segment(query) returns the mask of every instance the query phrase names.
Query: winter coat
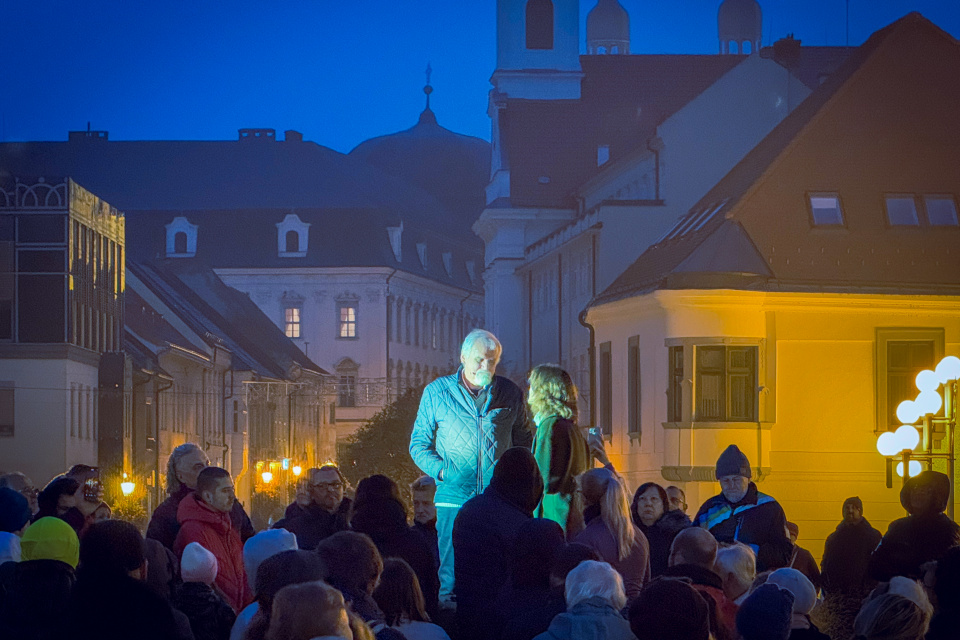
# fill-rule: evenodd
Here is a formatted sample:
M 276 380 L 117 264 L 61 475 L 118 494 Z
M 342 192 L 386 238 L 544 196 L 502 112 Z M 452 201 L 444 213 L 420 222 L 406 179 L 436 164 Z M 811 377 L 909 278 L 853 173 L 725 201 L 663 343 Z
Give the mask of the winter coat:
M 788 640 L 831 640 L 831 637 L 820 631 L 812 622 L 809 627 L 801 629 L 799 628 L 791 629 Z
M 194 493 L 182 500 L 178 508 L 178 519 L 181 525 L 174 544 L 174 551 L 178 558 L 182 557 L 183 549 L 191 542 L 197 542 L 216 557 L 218 564 L 216 583 L 224 595 L 227 602 L 235 611 L 239 611 L 253 600 L 252 594 L 245 576 L 242 545 L 238 532 L 233 528 L 230 515 L 216 511 L 198 499 Z
M 180 524 L 177 518 L 177 513 L 180 502 L 195 491 L 182 484 L 181 487 L 176 493 L 172 494 L 156 508 L 149 523 L 145 537 L 157 540 L 172 552 Z M 239 501 L 235 501 L 229 516 L 234 527 L 239 533 L 242 544 L 255 534 L 253 525 Z
M 868 577 L 868 568 L 871 554 L 881 542 L 882 534 L 863 517 L 858 524 L 854 524 L 843 521 L 837 526 L 835 532 L 829 535 L 826 540 L 822 562 L 821 579 L 823 589 L 826 594 L 838 593 L 856 596 L 865 595 L 876 583 Z
M 627 598 L 631 600 L 637 596 L 651 577 L 650 550 L 648 541 L 642 532 L 634 525 L 635 539 L 630 553 L 624 558 L 620 560 L 616 538 L 604 522 L 597 504 L 585 509 L 584 516 L 586 526 L 583 532 L 576 536 L 574 542 L 583 544 L 595 550 L 600 556 L 602 561 L 609 563 L 622 577 Z
M 25 561 L 13 565 L 11 580 L 0 608 L 0 637 L 21 640 L 59 640 L 64 637 L 73 637 L 72 629 L 77 625 L 70 615 L 71 599 L 75 581 L 75 573 L 71 566 L 59 560 L 42 559 Z
M 375 634 L 376 640 L 406 640 L 401 632 L 385 625 L 384 616 L 372 596 L 366 593 L 359 593 L 348 590 L 341 590 L 345 601 L 349 608 L 364 620 Z
M 436 564 L 439 568 L 439 551 L 437 526 L 437 519 L 424 523 L 414 522 L 413 528 L 421 534 L 430 543 Z
M 754 482 L 750 482 L 748 490 L 743 499 L 735 504 L 730 503 L 722 493 L 706 501 L 701 507 L 693 520 L 693 524 L 709 530 L 720 543 L 741 542 L 751 547 L 757 555 L 757 572 L 784 567 L 789 563 L 794 546 L 785 533 L 786 518 L 782 508 L 775 499 L 759 492 Z
M 573 527 L 568 527 L 568 519 L 571 514 L 571 505 L 576 494 L 576 477 L 588 469 L 590 460 L 586 442 L 579 428 L 570 420 L 553 415 L 540 419 L 534 436 L 532 451 L 537 462 L 544 482 L 544 495 L 534 514 L 537 518 L 547 518 L 559 523 L 566 534 L 570 528 L 573 535 L 579 533 L 582 523 L 571 523 Z M 578 515 L 575 508 L 574 515 Z
M 692 524 L 690 519 L 684 512 L 677 510 L 663 512 L 662 516 L 653 524 L 648 527 L 640 523 L 636 525 L 646 537 L 650 548 L 650 554 L 651 576 L 656 577 L 662 574 L 667 569 L 670 550 L 673 540 L 679 532 Z
M 949 548 L 960 544 L 960 527 L 943 513 L 949 497 L 949 480 L 945 474 L 932 471 L 925 471 L 915 477 L 910 478 L 901 491 L 900 497 L 901 503 L 910 515 L 892 522 L 878 547 L 874 551 L 870 559 L 869 570 L 871 577 L 879 581 L 888 581 L 892 576 L 922 577 L 920 566 L 929 561 L 937 560 L 944 555 Z M 929 489 L 932 493 L 929 508 L 923 512 L 916 512 L 911 502 L 911 493 L 920 488 Z
M 557 615 L 551 623 L 547 631 L 537 636 L 534 640 L 637 640 L 631 629 L 629 622 L 605 600 L 599 597 L 593 597 L 574 605 L 569 611 Z
M 795 544 L 788 567 L 796 569 L 809 579 L 818 593 L 821 588 L 821 572 L 811 552 Z
M 197 582 L 187 582 L 179 586 L 174 597 L 173 603 L 174 607 L 185 614 L 189 620 L 195 640 L 228 640 L 231 629 L 237 617 L 233 610 L 209 585 Z
M 183 631 L 179 631 L 172 606 L 145 583 L 126 575 L 111 577 L 85 575 L 82 569 L 72 598 L 71 621 L 69 636 L 72 640 L 128 640 L 132 638 L 139 640 L 189 640 L 193 637 L 188 624 Z
M 355 510 L 351 518 L 351 528 L 355 531 L 369 535 L 384 558 L 397 557 L 407 561 L 417 576 L 425 601 L 427 612 L 432 616 L 437 613 L 439 588 L 438 565 L 434 557 L 432 543 L 418 531 L 407 525 L 406 514 L 403 505 L 392 499 L 369 500 Z
M 715 617 L 711 624 L 711 629 L 715 630 L 716 640 L 733 640 L 739 637 L 736 627 L 736 615 L 740 607 L 727 598 L 723 590 L 722 580 L 716 573 L 698 565 L 688 564 L 682 564 L 667 568 L 662 575 L 666 577 L 677 577 L 690 579 L 692 587 L 712 601 L 711 614 Z
M 517 535 L 522 525 L 529 520 L 542 494 L 542 483 L 536 463 L 528 451 L 525 459 L 515 464 L 521 456 L 509 456 L 501 460 L 490 485 L 479 495 L 469 500 L 459 511 L 454 523 L 452 538 L 455 556 L 455 593 L 457 601 L 457 618 L 462 640 L 485 637 L 485 624 L 499 591 L 509 578 Z
M 337 509 L 332 513 L 313 503 L 305 507 L 297 506 L 297 510 L 292 512 L 289 506 L 286 513 L 291 516 L 278 521 L 274 527 L 288 530 L 296 535 L 298 548 L 304 550 L 314 550 L 322 540 L 337 532 L 349 529 L 349 515 L 352 502 L 349 498 L 343 498 Z
M 507 620 L 500 636 L 500 640 L 531 640 L 538 635 L 545 632 L 549 628 L 550 624 L 556 616 L 566 611 L 566 604 L 563 594 L 554 592 L 548 598 L 542 605 L 531 608 L 517 614 Z
M 472 395 L 461 382 L 462 366 L 456 373 L 436 379 L 424 388 L 409 447 L 413 460 L 422 471 L 438 481 L 435 502 L 439 505 L 459 506 L 480 493 L 489 485 L 496 462 L 507 449 L 514 446 L 530 446 L 533 438 L 527 427 L 527 415 L 523 393 L 516 384 L 503 376 L 494 376 L 485 406 L 479 411 Z

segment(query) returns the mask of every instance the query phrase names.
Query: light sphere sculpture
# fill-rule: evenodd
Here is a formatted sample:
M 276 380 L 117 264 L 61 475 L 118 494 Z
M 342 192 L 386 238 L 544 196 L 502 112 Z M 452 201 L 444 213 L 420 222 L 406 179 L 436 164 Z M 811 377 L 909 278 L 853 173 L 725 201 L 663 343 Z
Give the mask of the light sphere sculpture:
M 895 432 L 885 432 L 879 436 L 876 444 L 878 452 L 883 456 L 890 457 L 899 454 L 902 450 L 899 445 L 899 440 Z
M 920 462 L 915 460 L 911 460 L 909 464 L 910 477 L 915 477 L 922 472 L 922 466 Z M 904 477 L 904 466 L 903 462 L 897 463 L 896 471 L 899 477 Z
M 900 446 L 900 450 L 913 450 L 920 444 L 920 433 L 916 428 L 910 425 L 903 425 L 896 430 L 895 435 Z
M 956 380 L 960 379 L 960 358 L 953 356 L 947 356 L 940 361 L 936 368 L 935 373 L 942 384 L 952 380 Z
M 931 414 L 935 414 L 940 410 L 943 405 L 943 397 L 935 390 L 933 391 L 922 391 L 914 402 L 915 408 L 921 412 L 921 415 Z
M 915 383 L 919 391 L 923 392 L 928 391 L 936 392 L 941 382 L 940 378 L 936 372 L 931 370 L 923 370 L 916 376 Z
M 904 400 L 897 406 L 896 414 L 899 421 L 904 424 L 912 424 L 918 421 L 922 414 L 919 408 L 913 400 Z

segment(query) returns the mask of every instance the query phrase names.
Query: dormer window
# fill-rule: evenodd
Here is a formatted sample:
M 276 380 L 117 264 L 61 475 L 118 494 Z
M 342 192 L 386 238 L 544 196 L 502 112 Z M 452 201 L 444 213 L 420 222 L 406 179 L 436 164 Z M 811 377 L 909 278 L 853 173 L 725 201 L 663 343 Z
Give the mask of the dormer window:
M 598 145 L 597 154 L 597 166 L 602 166 L 608 162 L 610 158 L 610 147 L 608 144 Z
M 448 277 L 453 277 L 452 262 L 452 252 L 443 252 L 442 257 L 443 265 Z
M 308 248 L 309 230 L 310 224 L 302 222 L 296 214 L 288 214 L 282 222 L 276 224 L 277 230 L 278 256 L 282 258 L 291 258 L 306 257 Z
M 427 269 L 427 253 L 426 251 L 427 247 L 425 243 L 417 243 L 417 249 L 419 260 L 421 264 L 422 268 Z
M 179 216 L 166 225 L 166 257 L 194 257 L 196 253 L 198 226 L 190 223 L 185 217 Z
M 397 262 L 402 262 L 402 242 L 403 222 L 401 221 L 399 226 L 395 227 L 388 227 L 387 230 L 392 251 Z
M 844 218 L 839 195 L 835 193 L 812 193 L 808 195 L 810 210 L 814 226 L 832 226 L 836 227 L 844 225 Z

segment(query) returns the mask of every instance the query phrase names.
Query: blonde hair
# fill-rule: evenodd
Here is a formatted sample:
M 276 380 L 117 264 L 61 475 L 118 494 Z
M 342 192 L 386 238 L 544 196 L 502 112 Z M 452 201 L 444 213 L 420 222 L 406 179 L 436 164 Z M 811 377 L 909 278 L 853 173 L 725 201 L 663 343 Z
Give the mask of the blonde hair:
M 555 364 L 542 364 L 535 367 L 531 372 L 528 379 L 530 385 L 529 404 L 530 408 L 535 414 L 546 415 L 554 415 L 577 422 L 577 399 L 578 391 L 568 372 Z
M 580 476 L 583 496 L 586 505 L 600 504 L 602 520 L 617 542 L 618 560 L 622 560 L 630 554 L 635 540 L 635 527 L 632 521 L 626 489 L 621 478 L 606 468 L 590 469 Z

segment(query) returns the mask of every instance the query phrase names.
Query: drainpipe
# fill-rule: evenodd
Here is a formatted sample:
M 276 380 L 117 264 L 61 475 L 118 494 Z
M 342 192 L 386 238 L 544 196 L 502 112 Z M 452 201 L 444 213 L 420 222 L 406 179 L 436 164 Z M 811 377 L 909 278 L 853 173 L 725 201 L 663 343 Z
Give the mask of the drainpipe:
M 595 330 L 593 326 L 586 321 L 587 309 L 583 309 L 578 316 L 579 323 L 589 331 L 589 344 L 588 348 L 589 370 L 590 387 L 589 392 L 590 416 L 590 427 L 596 426 L 596 386 L 595 382 L 596 374 L 595 341 Z
M 663 140 L 657 135 L 656 135 L 647 141 L 646 148 L 654 154 L 655 158 L 655 200 L 660 201 L 660 187 L 661 165 L 660 153 L 663 147 Z
M 391 334 L 393 327 L 389 321 L 392 303 L 390 301 L 390 281 L 399 270 L 395 268 L 385 280 L 385 306 L 386 310 L 385 317 L 386 336 L 385 353 L 385 367 L 389 367 L 390 359 L 390 352 Z M 390 377 L 390 373 L 388 369 L 386 377 L 388 380 Z M 389 393 L 389 383 L 386 392 Z

